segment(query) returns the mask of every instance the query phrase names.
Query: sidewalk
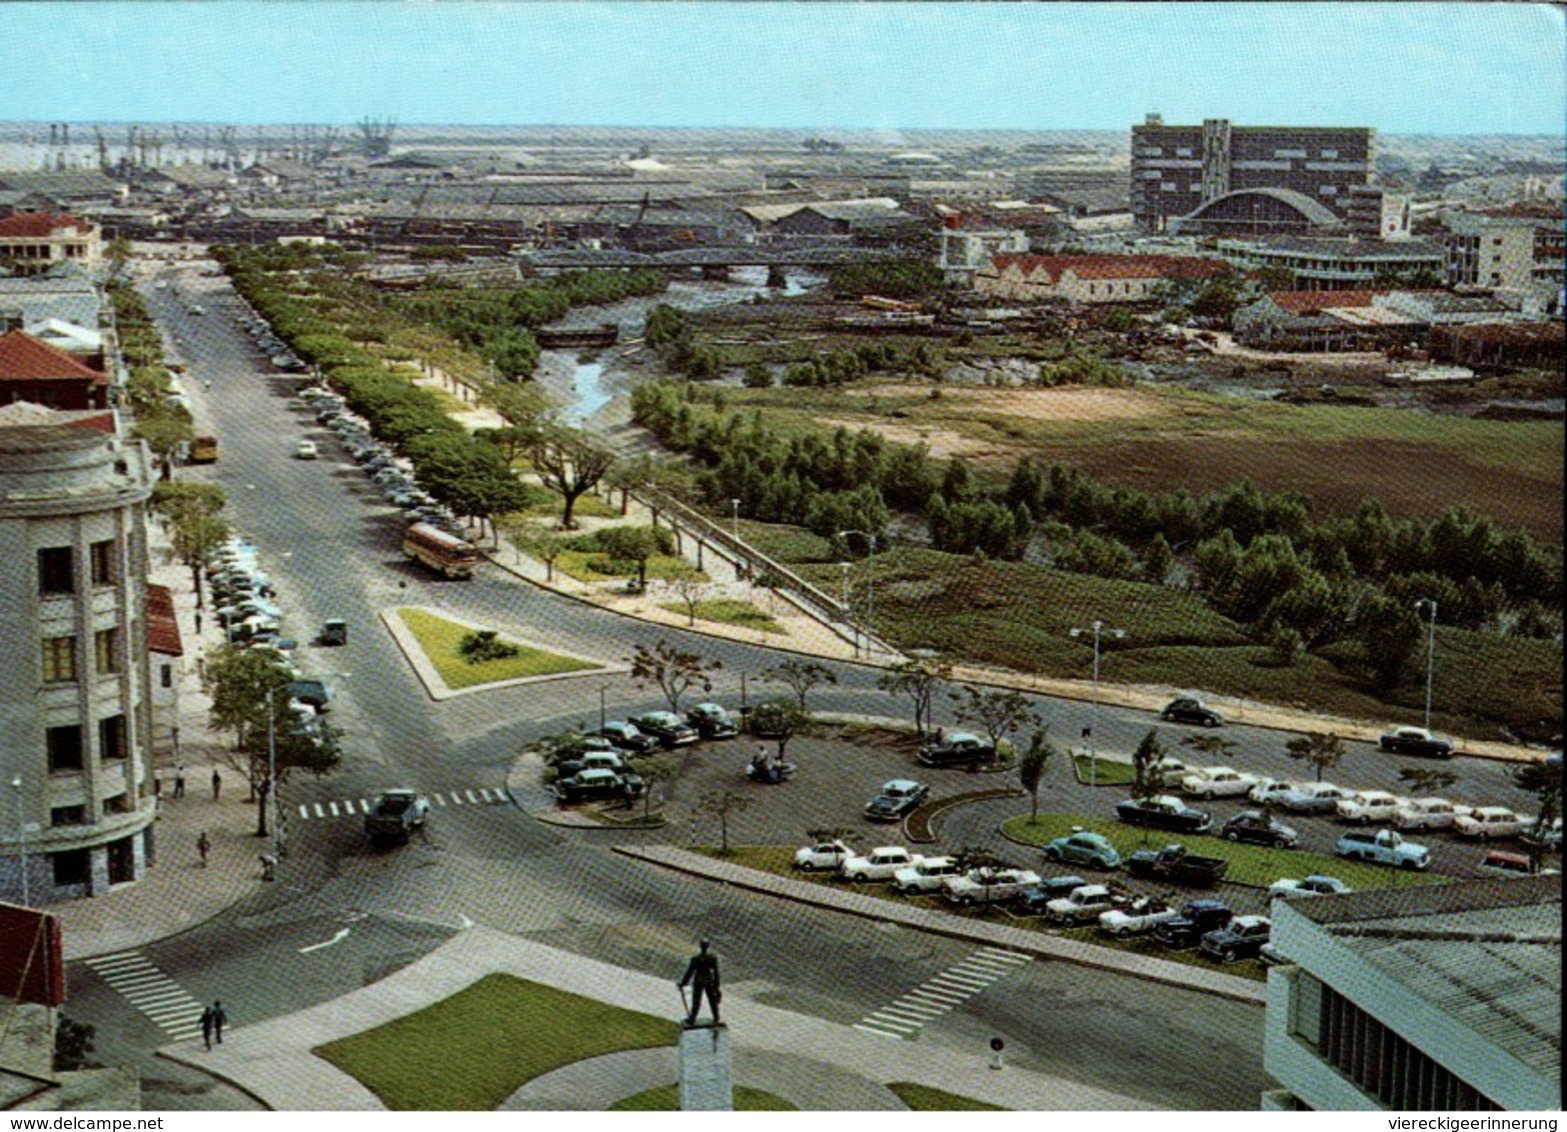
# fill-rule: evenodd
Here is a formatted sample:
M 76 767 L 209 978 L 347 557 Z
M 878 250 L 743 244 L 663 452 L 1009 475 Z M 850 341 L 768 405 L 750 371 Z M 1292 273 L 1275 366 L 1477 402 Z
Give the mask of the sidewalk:
M 673 1042 L 680 1008 L 674 979 L 679 960 L 672 961 L 669 979 L 629 971 L 482 927 L 467 930 L 422 959 L 367 988 L 299 1013 L 226 1032 L 224 1045 L 206 1053 L 197 1042 L 163 1047 L 160 1056 L 223 1078 L 276 1111 L 361 1111 L 385 1108 L 363 1085 L 310 1052 L 318 1045 L 381 1025 L 457 993 L 488 973 L 502 972 L 628 1009 L 669 1018 Z M 962 1054 L 943 1049 L 938 1057 L 919 1043 L 891 1039 L 758 1003 L 753 996 L 771 985 L 761 980 L 727 988 L 723 1009 L 735 1053 L 735 1084 L 763 1088 L 811 1111 L 854 1111 L 903 1107 L 884 1085 L 910 1081 L 1016 1110 L 1152 1110 L 1154 1106 L 1137 1099 L 1019 1068 L 990 1069 L 988 1049 Z M 527 1083 L 500 1106 L 501 1110 L 601 1110 L 607 1101 L 675 1082 L 676 1052 L 671 1048 L 611 1055 L 572 1065 Z

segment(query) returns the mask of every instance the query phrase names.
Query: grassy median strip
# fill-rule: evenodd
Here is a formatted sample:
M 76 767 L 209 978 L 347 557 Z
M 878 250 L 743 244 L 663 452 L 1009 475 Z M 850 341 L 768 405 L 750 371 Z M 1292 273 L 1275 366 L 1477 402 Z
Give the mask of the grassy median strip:
M 679 1111 L 678 1085 L 667 1085 L 644 1091 L 611 1104 L 607 1111 Z M 798 1111 L 798 1107 L 775 1095 L 758 1089 L 736 1086 L 733 1090 L 733 1111 Z
M 900 1098 L 911 1111 L 1012 1111 L 1002 1107 L 968 1097 L 950 1093 L 940 1089 L 908 1082 L 889 1082 L 887 1088 Z
M 526 1082 L 578 1061 L 615 1052 L 675 1045 L 675 1026 L 670 1020 L 634 1012 L 504 974 L 491 974 L 439 1003 L 362 1033 L 317 1047 L 312 1051 L 367 1086 L 392 1111 L 492 1111 Z
M 473 628 L 420 609 L 404 608 L 395 611 L 448 687 L 456 689 L 515 679 L 588 670 L 598 667 L 589 661 L 559 655 L 518 643 L 520 651 L 517 656 L 471 663 L 459 652 L 459 643 Z
M 771 633 L 783 633 L 783 628 L 774 617 L 748 602 L 732 599 L 714 599 L 695 602 L 694 615 L 697 620 L 734 625 Z M 660 608 L 683 615 L 690 615 L 692 611 L 684 602 L 661 603 Z

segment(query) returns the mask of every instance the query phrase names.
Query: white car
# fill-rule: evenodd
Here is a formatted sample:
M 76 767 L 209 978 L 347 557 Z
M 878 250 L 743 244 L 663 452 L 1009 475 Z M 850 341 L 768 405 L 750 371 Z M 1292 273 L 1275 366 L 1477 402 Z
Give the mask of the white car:
M 902 893 L 911 895 L 929 893 L 940 890 L 945 879 L 960 875 L 963 870 L 958 860 L 953 857 L 927 857 L 913 865 L 897 870 L 892 881 L 893 888 Z
M 1317 895 L 1326 894 L 1339 894 L 1351 892 L 1351 888 L 1338 878 L 1326 875 L 1311 875 L 1301 879 L 1282 878 L 1269 886 L 1269 899 L 1282 896 L 1301 894 Z
M 1520 815 L 1505 807 L 1478 807 L 1468 814 L 1460 815 L 1455 818 L 1452 828 L 1459 836 L 1483 840 L 1513 838 L 1534 826 L 1534 818 Z
M 1357 792 L 1349 798 L 1338 800 L 1334 811 L 1339 820 L 1365 825 L 1375 822 L 1390 823 L 1399 809 L 1406 803 L 1406 799 L 1381 790 L 1366 790 Z
M 1415 830 L 1446 829 L 1452 827 L 1457 817 L 1471 813 L 1473 808 L 1436 797 L 1410 798 L 1393 815 L 1392 823 L 1395 828 Z
M 793 867 L 805 872 L 816 871 L 837 871 L 845 861 L 855 854 L 842 840 L 820 841 L 814 845 L 803 847 L 796 851 L 793 860 Z
M 839 872 L 850 881 L 857 883 L 891 881 L 899 870 L 911 866 L 923 860 L 922 856 L 914 854 L 902 847 L 888 846 L 873 849 L 863 856 L 850 856 L 839 867 Z
M 1239 772 L 1232 768 L 1223 766 L 1213 766 L 1202 768 L 1183 777 L 1179 782 L 1183 793 L 1197 795 L 1206 799 L 1246 795 L 1259 780 L 1255 776 Z
M 1294 812 L 1315 813 L 1334 813 L 1339 801 L 1350 798 L 1353 792 L 1329 782 L 1309 782 L 1298 784 L 1296 789 L 1279 794 L 1272 800 L 1275 805 Z
M 1176 918 L 1181 914 L 1179 905 L 1172 905 L 1156 897 L 1140 897 L 1124 908 L 1117 908 L 1101 913 L 1098 918 L 1098 931 L 1117 937 L 1148 933 L 1159 924 Z
M 1276 802 L 1281 795 L 1299 789 L 1302 784 L 1296 781 L 1275 779 L 1263 777 L 1248 792 L 1248 799 L 1253 802 L 1266 805 Z
M 318 456 L 318 449 L 315 443 L 309 440 L 299 440 L 295 447 L 294 454 L 297 459 L 315 460 Z
M 1040 875 L 1027 869 L 982 867 L 973 869 L 962 875 L 946 877 L 941 884 L 944 898 L 961 907 L 1000 903 L 1013 899 L 1026 889 L 1040 882 Z

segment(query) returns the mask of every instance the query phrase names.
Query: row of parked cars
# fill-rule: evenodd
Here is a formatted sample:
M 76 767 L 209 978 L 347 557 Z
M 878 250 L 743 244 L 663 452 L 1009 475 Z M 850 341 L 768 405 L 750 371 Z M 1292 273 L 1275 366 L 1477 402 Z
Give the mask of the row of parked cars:
M 607 720 L 599 730 L 580 739 L 576 751 L 556 764 L 555 795 L 560 802 L 569 804 L 595 800 L 636 799 L 645 791 L 645 783 L 629 759 L 652 754 L 659 749 L 673 749 L 704 740 L 726 740 L 739 736 L 740 726 L 720 704 L 704 701 L 687 710 L 683 719 L 671 711 L 652 711 L 624 720 Z

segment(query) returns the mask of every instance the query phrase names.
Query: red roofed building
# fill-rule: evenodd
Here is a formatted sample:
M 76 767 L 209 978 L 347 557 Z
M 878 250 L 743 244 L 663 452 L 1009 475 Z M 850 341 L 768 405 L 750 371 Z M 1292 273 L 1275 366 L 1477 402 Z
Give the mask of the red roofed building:
M 0 335 L 0 404 L 25 401 L 60 410 L 94 410 L 107 408 L 108 377 L 80 362 L 64 351 L 19 330 L 12 330 Z
M 101 230 L 91 222 L 67 215 L 43 212 L 16 213 L 0 219 L 0 260 L 19 276 L 40 274 L 61 262 L 74 262 L 86 267 L 97 266 L 101 253 Z
M 1195 257 L 1156 255 L 1005 255 L 995 257 L 975 275 L 975 290 L 1007 298 L 1028 300 L 1063 299 L 1086 303 L 1144 302 L 1154 300 L 1156 287 L 1167 280 L 1212 278 L 1231 274 L 1231 269 L 1221 261 Z

